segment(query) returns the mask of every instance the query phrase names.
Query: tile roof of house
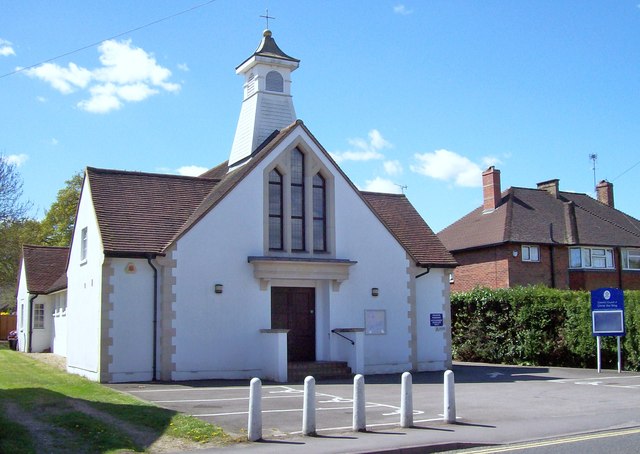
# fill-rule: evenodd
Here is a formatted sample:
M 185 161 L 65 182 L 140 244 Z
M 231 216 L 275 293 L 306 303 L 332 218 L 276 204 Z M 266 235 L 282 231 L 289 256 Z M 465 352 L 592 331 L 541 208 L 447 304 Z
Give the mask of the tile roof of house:
M 169 245 L 178 231 L 219 181 L 215 179 L 99 169 L 88 167 L 87 172 L 92 197 L 100 229 L 105 254 L 110 255 L 122 254 L 135 256 L 149 254 L 159 254 Z
M 494 211 L 486 213 L 479 207 L 438 233 L 438 237 L 450 251 L 479 248 L 508 242 L 546 244 L 640 247 L 640 221 L 596 200 L 585 194 L 559 191 L 557 199 L 549 194 L 546 190 L 512 187 L 502 193 L 502 200 Z
M 388 229 L 397 239 L 419 266 L 429 266 L 452 267 L 457 265 L 456 261 L 420 215 L 403 194 L 393 194 L 366 192 L 361 192 L 362 195 Z
M 69 250 L 69 247 L 60 247 L 38 246 L 24 245 L 22 253 L 23 255 L 28 292 L 32 294 L 47 294 L 67 288 L 66 268 Z
M 333 162 L 331 158 L 301 121 L 298 120 L 287 127 L 275 132 L 256 150 L 247 163 L 229 171 L 228 162 L 224 162 L 197 177 L 192 177 L 87 168 L 87 173 L 106 255 L 139 256 L 162 254 L 166 248 L 187 231 L 212 209 L 231 191 L 276 147 L 298 126 L 302 127 L 328 159 Z M 337 169 L 402 245 L 418 264 L 432 266 L 455 266 L 455 261 L 414 208 L 404 196 L 360 192 L 334 162 Z

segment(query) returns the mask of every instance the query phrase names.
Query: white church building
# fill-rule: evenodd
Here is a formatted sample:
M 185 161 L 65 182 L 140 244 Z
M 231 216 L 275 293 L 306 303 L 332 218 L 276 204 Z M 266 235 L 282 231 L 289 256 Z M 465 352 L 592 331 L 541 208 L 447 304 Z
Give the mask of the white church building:
M 451 363 L 449 275 L 456 262 L 404 195 L 362 192 L 352 183 L 302 121 L 296 118 L 291 95 L 291 75 L 300 62 L 281 51 L 267 29 L 257 50 L 235 70 L 244 77 L 244 97 L 229 160 L 196 177 L 86 168 L 72 242 L 61 275 L 51 267 L 52 281 L 66 277 L 66 288 L 30 285 L 30 268 L 38 266 L 23 260 L 18 296 L 19 348 L 24 351 L 52 351 L 66 356 L 68 371 L 102 382 L 165 380 L 230 379 L 257 377 L 282 382 L 297 379 L 291 372 L 296 365 L 345 363 L 352 373 L 373 374 L 447 369 Z M 55 339 L 51 327 L 64 299 L 64 329 L 60 328 Z M 48 248 L 35 248 L 37 254 Z

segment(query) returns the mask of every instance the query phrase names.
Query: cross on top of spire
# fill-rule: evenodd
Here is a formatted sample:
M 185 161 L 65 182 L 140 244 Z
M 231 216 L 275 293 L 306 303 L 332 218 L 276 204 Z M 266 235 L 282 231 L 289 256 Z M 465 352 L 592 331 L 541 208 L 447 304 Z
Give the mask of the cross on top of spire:
M 266 28 L 269 29 L 269 19 L 276 19 L 275 17 L 269 16 L 269 13 L 267 8 L 266 11 L 265 15 L 260 15 L 261 18 L 265 18 L 266 20 Z

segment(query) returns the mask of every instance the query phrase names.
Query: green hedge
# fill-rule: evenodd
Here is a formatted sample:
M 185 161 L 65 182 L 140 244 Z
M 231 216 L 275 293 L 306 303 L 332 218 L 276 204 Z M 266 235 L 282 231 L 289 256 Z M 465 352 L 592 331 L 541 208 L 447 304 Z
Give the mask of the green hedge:
M 493 290 L 482 288 L 463 293 L 451 294 L 452 316 L 453 353 L 455 359 L 462 361 L 474 361 L 494 363 L 596 368 L 596 340 L 591 334 L 590 292 L 551 289 L 537 286 Z M 625 311 L 626 335 L 623 339 L 623 369 L 628 370 L 640 370 L 640 291 L 625 291 Z M 616 337 L 603 337 L 602 348 L 602 368 L 617 368 Z

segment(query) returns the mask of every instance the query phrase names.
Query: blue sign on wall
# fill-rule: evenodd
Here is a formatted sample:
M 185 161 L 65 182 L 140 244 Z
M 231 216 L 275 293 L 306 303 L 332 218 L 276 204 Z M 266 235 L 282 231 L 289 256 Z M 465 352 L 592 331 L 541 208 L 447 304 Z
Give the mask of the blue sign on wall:
M 442 313 L 431 313 L 430 316 L 430 326 L 435 327 L 440 327 L 444 326 L 444 318 Z
M 624 313 L 624 294 L 622 290 L 613 288 L 600 288 L 591 292 L 592 328 L 592 336 L 625 336 Z

